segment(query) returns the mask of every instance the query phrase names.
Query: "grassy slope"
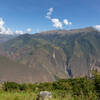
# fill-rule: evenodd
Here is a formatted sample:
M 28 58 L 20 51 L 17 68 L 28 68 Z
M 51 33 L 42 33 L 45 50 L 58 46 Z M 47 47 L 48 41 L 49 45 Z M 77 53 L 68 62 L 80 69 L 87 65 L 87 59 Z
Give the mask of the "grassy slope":
M 36 100 L 37 96 L 37 94 L 32 92 L 0 92 L 0 100 Z M 74 97 L 69 93 L 67 93 L 65 97 L 63 97 L 59 96 L 56 92 L 52 92 L 53 96 L 51 99 L 48 100 L 94 100 L 94 98 L 93 98 L 91 93 L 90 96 L 81 96 L 83 95 Z M 95 100 L 96 100 L 96 99 L 95 98 Z

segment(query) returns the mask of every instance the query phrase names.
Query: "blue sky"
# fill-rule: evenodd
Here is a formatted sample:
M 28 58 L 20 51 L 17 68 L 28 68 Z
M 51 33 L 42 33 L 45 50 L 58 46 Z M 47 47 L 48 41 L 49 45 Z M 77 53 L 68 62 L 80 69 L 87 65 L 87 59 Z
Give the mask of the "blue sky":
M 72 29 L 85 27 L 99 25 L 100 23 L 100 0 L 0 0 L 0 16 L 3 20 L 5 22 L 4 27 L 7 28 L 9 27 L 12 31 L 21 30 L 25 31 L 27 28 L 31 28 L 33 33 L 40 30 L 41 31 L 49 30 L 60 29 L 60 27 L 55 27 L 53 20 L 50 19 L 59 19 L 59 22 L 63 23 L 61 30 L 62 29 Z M 53 8 L 53 10 L 50 16 L 51 17 L 53 18 L 49 19 L 45 17 L 49 11 L 48 8 Z M 68 19 L 66 20 L 72 23 L 72 25 L 65 25 L 63 22 L 64 19 Z

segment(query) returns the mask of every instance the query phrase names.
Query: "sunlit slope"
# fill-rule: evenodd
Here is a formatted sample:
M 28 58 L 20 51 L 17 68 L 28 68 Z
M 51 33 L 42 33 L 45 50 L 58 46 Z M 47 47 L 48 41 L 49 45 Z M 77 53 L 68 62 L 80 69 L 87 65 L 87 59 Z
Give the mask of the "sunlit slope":
M 10 40 L 5 43 L 2 44 L 1 47 L 0 53 L 1 55 L 9 57 L 9 59 L 13 60 L 25 65 L 28 68 L 30 68 L 33 74 L 32 75 L 33 80 L 31 81 L 53 81 L 59 78 L 77 77 L 82 76 L 89 75 L 91 69 L 95 69 L 100 70 L 100 45 L 99 47 L 100 39 L 100 32 L 99 32 L 93 28 L 89 27 L 89 28 L 74 30 L 67 31 L 65 30 L 54 31 L 50 31 L 34 34 L 32 35 L 26 34 L 19 36 L 14 39 Z M 37 77 L 33 77 L 35 75 Z

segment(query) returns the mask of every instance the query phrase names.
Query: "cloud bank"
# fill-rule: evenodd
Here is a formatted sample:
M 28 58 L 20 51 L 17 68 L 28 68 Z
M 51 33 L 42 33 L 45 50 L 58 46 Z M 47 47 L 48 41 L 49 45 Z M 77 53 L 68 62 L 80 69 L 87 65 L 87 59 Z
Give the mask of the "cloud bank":
M 46 18 L 52 22 L 53 26 L 53 27 L 62 29 L 63 27 L 63 25 L 69 26 L 67 25 L 72 25 L 72 22 L 69 22 L 68 19 L 63 19 L 63 22 L 62 22 L 57 18 L 53 18 L 51 17 L 53 12 L 53 8 L 49 8 L 47 13 L 46 14 Z
M 10 28 L 7 28 L 7 30 L 4 26 L 5 23 L 1 17 L 0 19 L 0 34 L 13 34 L 13 33 Z
M 32 29 L 30 28 L 26 29 L 26 32 L 25 32 L 21 30 L 17 30 L 14 32 L 9 28 L 5 28 L 4 26 L 5 22 L 4 22 L 3 18 L 0 17 L 0 34 L 11 35 L 23 34 L 32 32 Z

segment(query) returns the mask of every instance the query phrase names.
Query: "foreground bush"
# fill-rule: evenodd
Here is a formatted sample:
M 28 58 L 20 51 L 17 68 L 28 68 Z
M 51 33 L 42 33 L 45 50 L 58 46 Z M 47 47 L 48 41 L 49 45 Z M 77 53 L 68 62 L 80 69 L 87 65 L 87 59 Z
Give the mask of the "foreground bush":
M 20 84 L 13 82 L 5 82 L 2 87 L 4 92 L 9 92 L 7 93 L 12 92 L 10 93 L 14 92 L 17 93 L 15 92 L 24 93 L 22 92 L 27 93 L 33 93 L 37 95 L 41 91 L 51 91 L 53 93 L 53 97 L 52 100 L 54 99 L 56 100 L 56 99 L 60 100 L 61 99 L 62 100 L 68 97 L 68 98 L 72 98 L 67 100 L 71 100 L 96 100 L 100 99 L 100 75 L 94 75 L 96 76 L 92 79 L 88 79 L 87 77 L 80 78 L 70 79 L 63 79 L 56 81 L 52 83 L 46 82 L 48 83 L 43 83 L 27 84 Z M 17 99 L 15 100 L 19 100 L 21 99 Z M 58 99 L 59 97 L 60 99 Z M 23 98 L 22 100 L 24 100 Z

